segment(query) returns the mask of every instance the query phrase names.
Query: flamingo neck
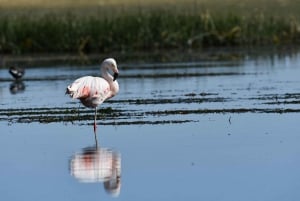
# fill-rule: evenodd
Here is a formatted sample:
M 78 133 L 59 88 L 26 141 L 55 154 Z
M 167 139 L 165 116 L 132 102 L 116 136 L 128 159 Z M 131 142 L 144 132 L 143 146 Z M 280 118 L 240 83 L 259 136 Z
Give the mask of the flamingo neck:
M 113 78 L 111 74 L 109 72 L 107 68 L 103 67 L 101 69 L 101 74 L 104 79 L 108 81 L 108 83 L 112 84 L 111 83 L 113 82 Z
M 110 92 L 111 90 L 110 98 L 114 96 L 118 93 L 119 89 L 119 86 L 117 81 L 112 81 L 114 82 L 110 83 Z
M 107 68 L 103 67 L 101 69 L 101 74 L 104 79 L 109 83 L 110 87 L 110 94 L 108 98 L 110 98 L 114 96 L 118 93 L 119 89 L 119 86 L 117 80 L 113 81 L 113 77 L 109 72 Z

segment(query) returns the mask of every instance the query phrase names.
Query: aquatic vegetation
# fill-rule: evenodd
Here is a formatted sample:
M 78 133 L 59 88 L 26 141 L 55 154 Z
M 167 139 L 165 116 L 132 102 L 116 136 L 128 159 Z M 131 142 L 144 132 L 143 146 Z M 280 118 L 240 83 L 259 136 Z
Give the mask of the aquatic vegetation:
M 166 124 L 183 123 L 194 122 L 198 120 L 192 119 L 184 119 L 182 116 L 180 119 L 164 120 L 156 120 L 151 118 L 159 116 L 161 117 L 166 116 L 188 115 L 195 114 L 199 115 L 208 114 L 231 114 L 254 113 L 264 113 L 266 114 L 271 113 L 275 114 L 292 113 L 299 113 L 300 109 L 296 109 L 268 108 L 236 108 L 234 109 L 204 109 L 184 110 L 180 109 L 176 110 L 167 110 L 161 111 L 161 110 L 145 112 L 139 111 L 130 111 L 120 110 L 114 111 L 109 114 L 106 113 L 98 114 L 99 116 L 103 115 L 106 117 L 97 121 L 104 125 L 123 125 L 146 124 Z M 0 121 L 6 121 L 10 124 L 15 123 L 31 123 L 35 122 L 44 123 L 53 123 L 57 122 L 72 123 L 78 123 L 84 125 L 88 124 L 94 119 L 93 110 L 80 110 L 80 114 L 76 111 L 72 111 L 75 109 L 68 109 L 64 110 L 63 108 L 54 112 L 49 112 L 54 108 L 35 108 L 30 111 L 21 109 L 13 111 L 0 109 Z M 99 113 L 106 110 L 106 109 L 99 111 Z M 142 120 L 146 118 L 147 116 L 147 120 Z M 46 110 L 48 113 L 45 113 Z
M 179 108 L 173 109 L 164 109 L 164 110 L 154 107 L 150 110 L 118 109 L 113 109 L 110 107 L 103 107 L 98 110 L 97 117 L 97 122 L 102 125 L 133 125 L 156 124 L 177 124 L 193 122 L 198 122 L 197 118 L 190 116 L 193 115 L 221 114 L 234 114 L 253 113 L 272 114 L 295 113 L 300 113 L 300 108 L 281 107 L 284 105 L 299 104 L 298 97 L 299 99 L 299 93 L 286 93 L 284 94 L 267 94 L 251 98 L 248 98 L 248 100 L 254 99 L 263 101 L 259 104 L 265 107 L 243 107 L 237 108 L 233 107 L 229 108 L 197 108 L 183 109 Z M 94 110 L 87 109 L 83 107 L 78 108 L 62 107 L 42 107 L 40 108 L 1 109 L 0 110 L 0 121 L 5 121 L 10 124 L 15 123 L 31 123 L 35 122 L 44 123 L 53 123 L 57 122 L 70 123 L 75 123 L 81 125 L 91 124 L 94 119 Z M 120 104 L 141 105 L 151 105 L 155 106 L 165 104 L 187 104 L 220 103 L 238 101 L 222 97 L 213 97 L 217 94 L 186 94 L 185 98 L 171 99 L 150 99 L 110 100 L 109 102 L 116 105 Z M 272 104 L 272 108 L 268 106 Z
M 181 4 L 179 2 L 177 9 L 165 9 L 156 2 L 155 7 L 144 5 L 135 9 L 129 5 L 119 8 L 111 7 L 107 9 L 100 7 L 94 9 L 88 8 L 77 8 L 77 12 L 73 12 L 68 9 L 59 11 L 53 10 L 36 14 L 32 12 L 14 15 L 14 12 L 0 15 L 0 52 L 17 54 L 30 53 L 70 52 L 84 54 L 95 52 L 128 52 L 135 51 L 176 49 L 180 50 L 216 46 L 249 46 L 298 44 L 300 36 L 300 26 L 299 17 L 285 12 L 272 12 L 272 6 L 267 12 L 255 10 L 255 3 L 245 15 L 245 10 L 236 7 L 229 10 L 220 12 L 221 4 L 212 9 L 214 3 L 205 2 L 204 6 L 195 5 L 194 1 L 189 1 L 188 6 L 178 9 Z M 292 4 L 289 8 L 294 9 L 296 4 Z

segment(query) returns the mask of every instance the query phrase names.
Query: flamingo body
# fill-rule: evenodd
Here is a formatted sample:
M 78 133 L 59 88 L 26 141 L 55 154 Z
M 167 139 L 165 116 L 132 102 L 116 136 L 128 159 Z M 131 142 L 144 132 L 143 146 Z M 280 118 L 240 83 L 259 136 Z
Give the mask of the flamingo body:
M 109 58 L 104 60 L 101 65 L 101 73 L 102 77 L 85 76 L 77 79 L 71 84 L 67 86 L 66 93 L 70 95 L 71 98 L 75 99 L 79 99 L 84 106 L 91 108 L 95 108 L 95 113 L 94 130 L 96 130 L 96 114 L 98 105 L 102 104 L 106 100 L 116 95 L 119 90 L 119 86 L 117 80 L 118 75 L 118 71 L 116 62 L 113 58 Z M 113 72 L 113 77 L 109 72 Z
M 96 107 L 112 96 L 112 92 L 111 92 L 109 83 L 104 79 L 100 77 L 85 76 L 76 80 L 69 86 L 70 96 L 75 99 L 79 99 L 83 105 L 90 108 L 94 108 Z

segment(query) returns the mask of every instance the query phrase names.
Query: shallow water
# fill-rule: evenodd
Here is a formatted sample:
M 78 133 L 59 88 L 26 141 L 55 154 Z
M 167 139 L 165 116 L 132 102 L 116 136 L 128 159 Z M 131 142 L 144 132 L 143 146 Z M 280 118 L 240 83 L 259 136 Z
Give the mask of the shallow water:
M 1 200 L 110 200 L 226 200 L 230 201 L 249 200 L 298 200 L 300 196 L 299 159 L 300 150 L 298 143 L 300 139 L 298 123 L 300 116 L 300 52 L 289 55 L 275 54 L 255 57 L 250 55 L 238 60 L 228 61 L 192 61 L 155 63 L 119 62 L 120 78 L 120 93 L 111 100 L 104 103 L 99 110 L 98 121 L 98 149 L 96 149 L 92 125 L 93 119 L 93 111 L 85 108 L 64 94 L 65 87 L 75 78 L 85 75 L 97 75 L 98 66 L 78 66 L 28 67 L 22 83 L 14 83 L 5 69 L 0 69 L 0 157 L 1 161 L 0 172 Z

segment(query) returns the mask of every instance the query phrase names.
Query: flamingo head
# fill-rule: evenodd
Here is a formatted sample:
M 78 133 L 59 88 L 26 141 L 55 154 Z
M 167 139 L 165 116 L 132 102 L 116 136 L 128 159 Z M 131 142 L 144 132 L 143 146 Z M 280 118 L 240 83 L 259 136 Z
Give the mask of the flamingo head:
M 112 71 L 113 75 L 113 81 L 115 81 L 118 77 L 119 73 L 118 71 L 117 64 L 114 58 L 109 58 L 105 59 L 102 63 L 101 66 L 102 69 L 105 69 L 105 71 Z

